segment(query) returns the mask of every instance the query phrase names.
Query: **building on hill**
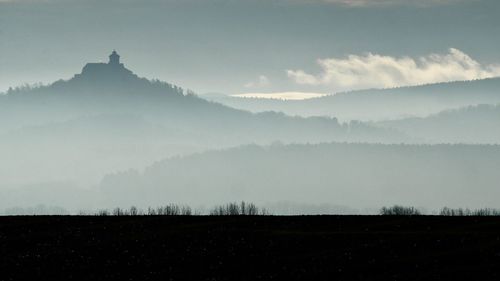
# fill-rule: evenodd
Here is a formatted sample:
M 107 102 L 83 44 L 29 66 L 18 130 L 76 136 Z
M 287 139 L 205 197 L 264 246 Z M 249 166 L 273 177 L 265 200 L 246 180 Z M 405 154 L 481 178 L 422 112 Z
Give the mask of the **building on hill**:
M 121 64 L 120 63 L 120 57 L 117 53 L 116 50 L 113 50 L 112 54 L 109 56 L 109 60 L 108 64 L 111 65 L 120 65 L 124 66 Z
M 78 74 L 74 77 L 82 79 L 89 78 L 97 81 L 100 80 L 112 80 L 119 77 L 123 78 L 130 77 L 136 77 L 131 71 L 125 68 L 124 64 L 120 62 L 120 56 L 114 49 L 113 52 L 109 55 L 109 59 L 108 63 L 87 63 L 82 70 L 81 74 Z

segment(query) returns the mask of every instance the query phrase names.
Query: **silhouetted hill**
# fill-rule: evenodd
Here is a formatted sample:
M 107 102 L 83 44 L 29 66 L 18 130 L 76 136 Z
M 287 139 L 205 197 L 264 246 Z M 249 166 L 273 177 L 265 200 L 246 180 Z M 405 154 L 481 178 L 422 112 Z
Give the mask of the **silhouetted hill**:
M 272 112 L 257 114 L 231 108 L 202 99 L 190 92 L 168 83 L 140 78 L 121 64 L 122 63 L 91 63 L 86 65 L 81 73 L 66 81 L 59 81 L 47 86 L 32 88 L 28 87 L 11 90 L 5 95 L 0 97 L 0 120 L 3 131 L 29 126 L 43 126 L 49 123 L 65 122 L 83 116 L 95 115 L 128 114 L 137 115 L 154 124 L 204 134 L 212 138 L 223 138 L 238 143 L 242 142 L 283 140 L 288 141 L 326 141 L 330 140 L 353 141 L 377 141 L 385 142 L 400 141 L 404 139 L 403 135 L 355 123 L 350 124 L 341 124 L 334 118 L 308 118 L 292 117 Z
M 334 116 L 342 120 L 380 121 L 386 119 L 396 119 L 417 116 L 421 117 L 437 113 L 444 110 L 458 108 L 471 105 L 500 103 L 500 77 L 481 80 L 452 82 L 409 87 L 405 87 L 389 89 L 372 89 L 341 93 L 299 101 L 289 101 L 249 98 L 227 97 L 211 97 L 211 99 L 233 107 L 255 112 L 272 110 L 279 111 L 292 115 L 311 116 Z
M 107 63 L 91 63 L 86 65 L 81 72 L 68 80 L 61 80 L 49 85 L 37 87 L 23 87 L 10 90 L 0 97 L 0 174 L 2 181 L 0 188 L 47 182 L 67 182 L 86 186 L 96 184 L 106 173 L 131 168 L 139 168 L 166 157 L 250 143 L 269 144 L 275 141 L 290 142 L 310 142 L 314 143 L 328 141 L 365 142 L 399 142 L 409 140 L 405 135 L 390 129 L 378 128 L 359 122 L 341 123 L 334 118 L 316 117 L 312 118 L 292 117 L 281 113 L 269 112 L 255 114 L 202 99 L 190 92 L 172 84 L 138 77 L 117 60 Z
M 194 204 L 207 204 L 238 200 L 252 201 L 260 204 L 282 200 L 295 202 L 340 204 L 355 208 L 363 208 L 397 204 L 420 206 L 435 209 L 445 206 L 461 206 L 474 207 L 497 206 L 500 202 L 498 184 L 500 180 L 500 146 L 448 145 L 388 145 L 366 144 L 335 144 L 301 145 L 246 146 L 222 151 L 214 151 L 161 161 L 142 171 L 129 171 L 104 177 L 101 186 L 110 201 L 124 206 L 164 201 Z M 196 194 L 203 194 L 202 199 Z
M 500 143 L 500 105 L 476 105 L 454 110 L 449 110 L 423 118 L 409 118 L 398 120 L 380 122 L 376 124 L 384 127 L 396 129 L 428 142 L 441 143 Z

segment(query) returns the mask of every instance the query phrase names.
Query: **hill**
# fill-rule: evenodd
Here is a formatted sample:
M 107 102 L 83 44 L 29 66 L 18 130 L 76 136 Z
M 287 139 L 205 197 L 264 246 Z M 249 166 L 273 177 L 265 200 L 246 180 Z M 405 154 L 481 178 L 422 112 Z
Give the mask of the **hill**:
M 141 78 L 125 67 L 114 55 L 108 63 L 89 63 L 77 74 L 69 80 L 61 80 L 46 86 L 10 89 L 5 95 L 0 95 L 0 174 L 2 180 L 0 189 L 41 183 L 45 186 L 53 182 L 65 182 L 86 186 L 95 185 L 105 173 L 131 168 L 141 168 L 153 162 L 170 156 L 251 143 L 268 144 L 275 141 L 292 142 L 310 142 L 314 143 L 328 141 L 367 142 L 401 142 L 409 138 L 395 131 L 370 126 L 359 122 L 341 123 L 335 118 L 324 117 L 306 118 L 288 116 L 282 113 L 268 112 L 256 114 L 232 108 L 200 98 L 191 92 L 169 83 Z
M 156 80 L 151 81 L 137 76 L 118 61 L 114 63 L 90 63 L 85 66 L 81 73 L 66 81 L 61 80 L 47 86 L 11 89 L 4 95 L 0 96 L 0 132 L 6 132 L 25 127 L 44 126 L 48 124 L 65 122 L 82 117 L 105 115 L 135 115 L 154 125 L 181 129 L 216 138 L 240 142 L 263 141 L 285 140 L 290 141 L 313 141 L 324 140 L 369 141 L 372 135 L 374 141 L 390 141 L 391 137 L 403 137 L 399 135 L 356 123 L 348 124 L 341 124 L 334 118 L 310 118 L 290 117 L 280 113 L 270 112 L 255 114 L 232 108 L 200 98 L 193 93 L 177 86 Z
M 273 110 L 283 112 L 290 115 L 311 116 L 334 116 L 342 120 L 378 121 L 389 119 L 399 119 L 409 117 L 423 117 L 446 110 L 481 104 L 495 104 L 500 103 L 500 77 L 480 80 L 451 82 L 418 86 L 384 89 L 372 89 L 341 93 L 299 101 L 293 100 L 288 101 L 250 98 L 226 97 L 215 96 L 210 99 L 232 107 L 256 112 Z
M 436 210 L 444 206 L 457 206 L 478 208 L 498 205 L 500 192 L 498 188 L 500 163 L 500 146 L 478 145 L 401 145 L 347 144 L 331 143 L 333 144 L 301 145 L 246 146 L 227 150 L 207 152 L 184 157 L 175 157 L 158 162 L 142 171 L 130 171 L 106 176 L 100 185 L 107 199 L 115 205 L 127 206 L 137 204 L 145 206 L 166 201 L 187 203 L 193 205 L 235 201 L 242 200 L 255 202 L 261 205 L 269 202 L 284 201 L 307 203 L 329 203 L 361 209 L 396 204 L 412 205 Z M 196 194 L 205 194 L 202 198 Z
M 378 122 L 377 125 L 387 128 L 392 128 L 407 133 L 428 143 L 471 143 L 496 144 L 500 143 L 500 105 L 484 105 L 470 106 L 453 110 L 449 110 L 423 118 L 408 118 L 397 120 Z

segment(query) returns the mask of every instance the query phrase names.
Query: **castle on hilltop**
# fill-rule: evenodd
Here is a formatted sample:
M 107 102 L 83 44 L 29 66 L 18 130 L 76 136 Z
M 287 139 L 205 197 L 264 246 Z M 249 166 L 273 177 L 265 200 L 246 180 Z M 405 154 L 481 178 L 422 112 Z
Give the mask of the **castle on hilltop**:
M 120 63 L 120 57 L 117 53 L 116 50 L 113 50 L 113 51 L 109 57 L 109 61 L 108 64 L 111 65 L 119 66 L 123 66 L 124 65 Z
M 87 63 L 82 70 L 81 74 L 76 75 L 75 79 L 76 78 L 106 79 L 118 77 L 124 77 L 134 75 L 131 71 L 125 68 L 124 64 L 120 62 L 120 55 L 114 49 L 113 52 L 109 55 L 109 59 L 108 63 Z

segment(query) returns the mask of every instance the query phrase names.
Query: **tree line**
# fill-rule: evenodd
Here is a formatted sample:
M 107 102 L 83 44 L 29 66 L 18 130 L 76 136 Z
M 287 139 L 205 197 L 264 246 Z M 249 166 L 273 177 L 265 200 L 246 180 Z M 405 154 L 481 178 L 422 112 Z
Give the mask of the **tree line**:
M 473 209 L 463 208 L 454 208 L 444 207 L 439 211 L 438 216 L 456 216 L 460 217 L 465 216 L 500 216 L 500 209 L 488 208 Z M 396 205 L 389 207 L 382 207 L 379 213 L 380 215 L 393 216 L 418 216 L 425 215 L 424 212 L 412 206 L 407 206 Z

